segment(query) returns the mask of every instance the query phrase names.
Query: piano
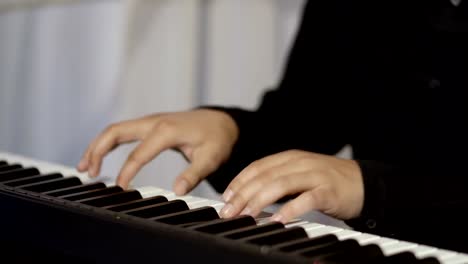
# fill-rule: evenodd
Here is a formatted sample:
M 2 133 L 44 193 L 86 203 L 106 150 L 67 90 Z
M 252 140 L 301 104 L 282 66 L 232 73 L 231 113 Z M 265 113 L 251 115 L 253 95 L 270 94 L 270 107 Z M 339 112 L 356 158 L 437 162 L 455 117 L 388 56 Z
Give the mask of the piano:
M 9 259 L 16 263 L 108 263 L 159 263 L 164 262 L 185 263 L 192 262 L 215 263 L 303 263 L 326 264 L 351 263 L 376 263 L 455 264 L 468 263 L 468 254 L 414 243 L 296 219 L 285 225 L 270 221 L 267 213 L 256 218 L 241 216 L 230 219 L 220 219 L 218 213 L 223 206 L 223 202 L 192 196 L 176 196 L 173 192 L 152 186 L 123 190 L 112 181 L 100 178 L 92 179 L 72 168 L 0 151 L 0 214 L 2 259 Z

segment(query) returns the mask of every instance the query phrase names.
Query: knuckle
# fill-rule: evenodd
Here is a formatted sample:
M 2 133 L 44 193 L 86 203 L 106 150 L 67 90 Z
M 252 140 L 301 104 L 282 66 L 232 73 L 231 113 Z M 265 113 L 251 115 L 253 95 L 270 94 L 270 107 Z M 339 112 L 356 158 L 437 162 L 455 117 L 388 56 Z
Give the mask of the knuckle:
M 293 184 L 291 180 L 290 180 L 286 177 L 281 177 L 275 181 L 275 187 L 279 189 L 285 190 L 286 192 L 291 189 Z
M 258 161 L 253 161 L 247 168 L 246 166 L 245 173 L 247 174 L 256 175 L 260 173 L 260 162 Z
M 235 207 L 240 207 L 248 202 L 248 198 L 247 200 L 245 193 L 241 191 L 242 192 L 238 192 L 233 199 L 232 202 L 233 203 Z
M 289 217 L 298 215 L 301 210 L 300 209 L 300 204 L 294 200 L 291 202 L 284 206 L 282 211 L 285 216 Z
M 167 118 L 160 118 L 160 120 L 155 124 L 154 129 L 162 132 L 162 133 L 171 131 L 174 129 L 175 125 L 173 121 Z
M 304 203 L 312 205 L 316 203 L 316 200 L 315 195 L 313 191 L 310 191 L 305 193 L 304 192 L 303 197 Z
M 307 200 L 314 204 L 315 204 L 316 207 L 320 208 L 324 207 L 322 206 L 323 202 L 322 203 L 323 199 L 322 191 L 319 189 L 317 189 L 313 191 L 308 193 L 309 194 L 305 197 L 309 198 Z
M 277 178 L 278 177 L 278 173 L 276 169 L 270 169 L 264 172 L 262 177 L 264 181 L 268 182 L 272 180 Z
M 237 192 L 237 191 L 241 185 L 241 183 L 239 177 L 237 177 L 233 179 L 229 185 L 228 188 L 235 192 Z
M 91 153 L 91 158 L 94 159 L 99 159 L 103 157 L 105 155 L 104 150 L 101 149 L 101 148 L 98 148 L 94 149 Z
M 249 204 L 252 209 L 258 210 L 262 209 L 262 207 L 268 203 L 270 199 L 270 194 L 267 192 L 259 192 L 258 194 L 254 196 L 254 198 L 249 201 Z
M 313 193 L 313 198 L 315 201 L 318 207 L 326 210 L 327 209 L 333 207 L 333 201 L 334 201 L 333 197 L 333 193 L 332 189 L 328 186 L 327 187 L 326 185 L 316 189 Z
M 242 176 L 244 175 L 239 175 L 241 176 L 238 176 L 231 182 L 230 187 L 233 191 L 237 191 L 248 182 L 247 181 L 244 176 L 243 178 Z
M 248 181 L 244 178 L 246 177 L 239 176 L 235 178 L 235 182 L 234 180 L 232 186 L 233 191 L 237 191 L 238 189 L 242 188 L 242 186 L 246 185 Z
M 217 169 L 219 165 L 219 163 L 218 158 L 214 157 L 210 159 L 209 159 L 205 162 L 205 166 L 206 170 L 211 172 Z
M 104 130 L 105 135 L 106 134 L 113 134 L 117 133 L 118 129 L 119 131 L 120 125 L 119 123 L 115 123 L 110 125 Z
M 91 149 L 89 155 L 91 159 L 95 160 L 97 159 L 101 159 L 105 154 L 105 153 L 104 149 L 97 144 L 92 150 Z
M 131 163 L 139 165 L 145 162 L 144 161 L 144 160 L 138 152 L 134 151 L 128 156 L 128 162 Z
M 195 174 L 189 174 L 187 173 L 181 176 L 181 180 L 185 180 L 188 184 L 191 187 L 197 185 L 200 180 L 198 176 Z
M 298 165 L 296 166 L 305 167 L 310 167 L 312 163 L 312 161 L 310 157 L 302 156 L 298 158 L 295 163 Z
M 211 153 L 209 154 L 204 154 L 206 155 L 206 159 L 204 160 L 203 164 L 206 169 L 207 170 L 212 171 L 217 170 L 222 161 L 221 156 L 216 153 Z

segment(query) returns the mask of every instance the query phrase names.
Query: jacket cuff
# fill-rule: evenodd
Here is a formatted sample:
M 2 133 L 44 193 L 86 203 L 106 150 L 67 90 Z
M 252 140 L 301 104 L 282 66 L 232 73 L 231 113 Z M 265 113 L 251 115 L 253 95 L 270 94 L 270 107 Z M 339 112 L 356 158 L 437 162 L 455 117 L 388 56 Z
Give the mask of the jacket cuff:
M 386 164 L 375 161 L 367 160 L 356 160 L 360 167 L 364 185 L 364 204 L 360 216 L 354 219 L 346 220 L 345 223 L 356 230 L 363 232 L 383 235 L 392 236 L 392 232 L 387 228 L 389 228 L 385 220 L 385 203 L 386 191 L 384 181 L 384 175 L 391 174 L 392 172 L 392 167 Z

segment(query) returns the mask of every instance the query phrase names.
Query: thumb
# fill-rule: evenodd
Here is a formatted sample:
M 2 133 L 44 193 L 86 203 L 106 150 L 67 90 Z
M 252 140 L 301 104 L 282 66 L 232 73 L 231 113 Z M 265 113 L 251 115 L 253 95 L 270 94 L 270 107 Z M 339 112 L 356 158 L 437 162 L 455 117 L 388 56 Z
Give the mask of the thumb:
M 198 185 L 198 183 L 208 176 L 210 174 L 219 168 L 221 161 L 219 158 L 213 155 L 208 155 L 198 155 L 194 157 L 191 163 L 186 170 L 179 175 L 176 179 L 174 185 L 174 192 L 178 195 L 185 195 Z

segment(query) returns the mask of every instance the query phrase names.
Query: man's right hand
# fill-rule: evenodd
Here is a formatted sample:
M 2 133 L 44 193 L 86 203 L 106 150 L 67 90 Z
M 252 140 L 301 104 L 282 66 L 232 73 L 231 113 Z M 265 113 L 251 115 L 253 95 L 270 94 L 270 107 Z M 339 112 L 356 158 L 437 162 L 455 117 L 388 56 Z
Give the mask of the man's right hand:
M 144 165 L 156 157 L 164 150 L 173 149 L 180 151 L 190 163 L 189 167 L 175 180 L 174 190 L 177 195 L 183 195 L 189 192 L 201 181 L 220 166 L 230 155 L 239 133 L 236 123 L 229 115 L 221 111 L 205 109 L 193 110 L 195 111 L 157 114 L 110 125 L 88 146 L 77 168 L 81 172 L 88 171 L 91 178 L 99 175 L 103 159 L 106 155 L 120 144 L 138 141 L 142 141 L 128 157 L 117 178 L 117 184 L 127 189 L 130 182 Z

